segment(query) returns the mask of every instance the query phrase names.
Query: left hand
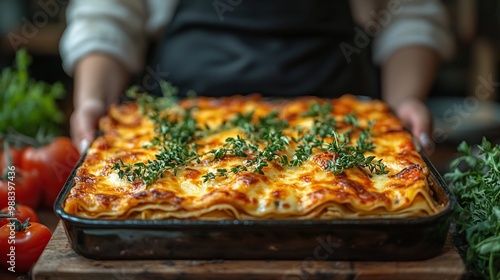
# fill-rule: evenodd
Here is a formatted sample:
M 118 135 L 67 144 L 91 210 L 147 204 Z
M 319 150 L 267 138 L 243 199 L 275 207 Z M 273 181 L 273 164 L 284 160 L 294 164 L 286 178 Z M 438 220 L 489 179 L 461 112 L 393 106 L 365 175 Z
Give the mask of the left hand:
M 435 147 L 434 143 L 431 138 L 432 118 L 431 114 L 429 110 L 424 102 L 416 98 L 409 98 L 403 100 L 396 106 L 394 108 L 396 114 L 404 123 L 413 135 L 417 139 L 423 150 L 427 155 L 433 152 Z

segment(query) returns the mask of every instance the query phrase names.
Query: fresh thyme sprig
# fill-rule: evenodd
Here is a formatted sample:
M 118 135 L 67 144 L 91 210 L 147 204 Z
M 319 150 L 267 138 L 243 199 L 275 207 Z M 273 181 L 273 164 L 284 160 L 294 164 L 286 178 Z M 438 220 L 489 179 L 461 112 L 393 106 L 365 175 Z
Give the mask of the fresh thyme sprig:
M 257 145 L 252 143 L 248 144 L 246 140 L 239 135 L 238 134 L 236 138 L 230 137 L 225 140 L 223 147 L 216 149 L 211 150 L 208 154 L 212 155 L 214 160 L 218 160 L 221 159 L 227 155 L 230 154 L 241 157 L 247 157 L 247 152 L 256 152 L 258 149 Z
M 121 159 L 113 165 L 112 169 L 117 171 L 120 178 L 125 178 L 131 182 L 139 179 L 148 186 L 152 184 L 161 177 L 165 171 L 172 170 L 175 175 L 180 167 L 184 167 L 195 160 L 199 162 L 200 158 L 194 140 L 204 135 L 203 129 L 199 127 L 192 114 L 193 108 L 189 108 L 184 110 L 173 110 L 177 103 L 176 98 L 177 90 L 168 83 L 161 84 L 164 95 L 162 98 L 154 98 L 146 94 L 137 94 L 135 90 L 129 90 L 128 95 L 137 99 L 139 105 L 142 113 L 147 115 L 153 123 L 157 136 L 144 148 L 151 148 L 155 146 L 159 146 L 160 150 L 155 159 L 145 162 L 139 162 L 132 164 L 125 164 Z
M 160 85 L 163 97 L 157 97 L 146 93 L 142 93 L 139 87 L 135 86 L 130 87 L 126 92 L 126 96 L 130 98 L 135 100 L 139 106 L 141 114 L 145 115 L 149 117 L 156 116 L 157 113 L 163 112 L 177 105 L 178 101 L 177 95 L 179 90 L 170 83 L 165 81 L 161 81 Z
M 250 170 L 255 173 L 264 174 L 263 169 L 272 161 L 279 159 L 282 165 L 288 165 L 287 155 L 279 155 L 278 153 L 285 150 L 289 144 L 289 139 L 284 135 L 282 130 L 288 127 L 288 123 L 284 120 L 278 119 L 278 111 L 274 111 L 266 116 L 259 118 L 258 122 L 254 124 L 252 121 L 253 117 L 253 113 L 239 114 L 233 120 L 229 121 L 229 125 L 240 128 L 246 136 L 249 142 L 237 134 L 237 139 L 231 138 L 226 139 L 224 146 L 218 149 L 210 151 L 214 159 L 220 159 L 229 154 L 244 158 L 251 156 L 249 159 L 245 160 L 243 164 L 232 167 L 230 170 L 224 169 L 218 169 L 216 174 L 210 172 L 203 177 L 205 182 L 211 179 L 222 176 L 226 177 L 230 173 L 237 173 Z M 259 145 L 265 146 L 263 149 L 259 149 Z
M 160 178 L 164 172 L 170 170 L 175 174 L 180 169 L 195 161 L 199 164 L 201 158 L 208 155 L 212 161 L 221 160 L 229 156 L 244 158 L 241 164 L 232 167 L 228 169 L 220 168 L 213 172 L 209 172 L 202 176 L 204 182 L 221 177 L 227 177 L 232 174 L 248 171 L 264 175 L 264 169 L 272 162 L 285 166 L 302 166 L 316 150 L 332 153 L 332 160 L 328 161 L 326 169 L 336 174 L 353 167 L 367 167 L 372 173 L 381 174 L 387 173 L 381 160 L 376 161 L 374 156 L 364 157 L 365 153 L 374 149 L 373 143 L 370 139 L 372 123 L 363 129 L 354 114 L 347 115 L 341 120 L 337 120 L 332 114 L 332 103 L 319 104 L 314 102 L 308 111 L 301 116 L 305 118 L 313 118 L 313 125 L 309 130 L 301 127 L 291 128 L 286 120 L 279 118 L 279 111 L 274 111 L 265 116 L 257 118 L 254 112 L 240 113 L 230 120 L 215 128 L 200 127 L 193 116 L 193 108 L 183 109 L 175 108 L 176 103 L 172 98 L 172 89 L 169 94 L 165 95 L 166 100 L 158 101 L 149 97 L 136 96 L 142 112 L 150 118 L 155 126 L 156 136 L 147 147 L 161 147 L 155 159 L 126 165 L 122 160 L 114 164 L 113 169 L 117 171 L 120 178 L 124 178 L 132 182 L 139 179 L 148 186 Z M 203 154 L 199 154 L 195 143 L 199 138 L 225 130 L 238 128 L 243 133 L 225 139 L 223 146 L 209 151 Z M 338 132 L 336 126 L 339 121 L 349 125 L 350 129 L 342 133 Z M 291 141 L 296 147 L 290 160 L 288 157 Z M 284 133 L 287 129 L 292 132 L 296 132 L 297 137 L 288 137 Z M 350 139 L 353 133 L 359 134 L 357 141 L 353 144 Z
M 125 164 L 121 159 L 113 165 L 112 169 L 117 171 L 120 179 L 126 178 L 129 182 L 133 182 L 137 179 L 140 179 L 147 186 L 149 186 L 161 178 L 164 172 L 171 169 L 173 173 L 176 174 L 179 168 L 184 167 L 193 161 L 199 162 L 200 156 L 193 145 L 188 149 L 186 145 L 173 144 L 165 147 L 156 155 L 156 159 L 147 161 L 146 163 L 140 162 L 132 164 Z
M 382 160 L 375 161 L 375 156 L 364 157 L 365 153 L 371 151 L 375 148 L 373 143 L 370 139 L 373 122 L 369 122 L 368 127 L 362 130 L 357 118 L 354 114 L 348 114 L 343 118 L 343 122 L 350 125 L 350 129 L 342 134 L 338 133 L 335 128 L 337 121 L 331 114 L 332 108 L 331 103 L 327 103 L 323 105 L 313 104 L 310 110 L 302 115 L 306 117 L 314 117 L 314 122 L 311 130 L 311 134 L 316 136 L 305 135 L 300 139 L 294 139 L 298 144 L 291 162 L 291 166 L 299 166 L 308 160 L 314 149 L 329 152 L 333 154 L 333 159 L 328 161 L 326 169 L 335 174 L 341 173 L 345 170 L 355 167 L 363 167 L 368 168 L 371 172 L 379 175 L 388 173 Z M 351 145 L 351 135 L 356 130 L 361 130 L 355 146 Z M 332 139 L 327 143 L 327 138 Z
M 279 155 L 280 151 L 285 151 L 290 142 L 287 137 L 283 133 L 282 131 L 269 131 L 268 133 L 263 135 L 262 138 L 266 144 L 264 149 L 260 151 L 255 158 L 247 162 L 247 165 L 253 167 L 252 172 L 262 174 L 264 175 L 263 168 L 269 165 L 268 163 L 272 161 L 279 160 L 280 163 L 285 166 L 288 165 L 286 154 Z

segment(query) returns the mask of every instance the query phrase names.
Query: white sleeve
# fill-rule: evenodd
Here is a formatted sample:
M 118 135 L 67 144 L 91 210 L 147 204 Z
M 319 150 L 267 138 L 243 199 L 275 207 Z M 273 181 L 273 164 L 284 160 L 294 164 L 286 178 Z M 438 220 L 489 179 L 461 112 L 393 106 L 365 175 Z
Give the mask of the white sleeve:
M 145 27 L 148 14 L 145 1 L 129 0 L 74 0 L 68 5 L 67 16 L 68 25 L 61 39 L 60 46 L 60 51 L 63 62 L 63 67 L 68 74 L 72 76 L 74 67 L 77 61 L 87 54 L 93 52 L 98 52 L 110 54 L 121 62 L 133 72 L 139 71 L 143 65 L 146 42 L 146 32 Z
M 453 55 L 455 46 L 453 37 L 448 27 L 448 17 L 444 5 L 438 0 L 389 0 L 386 8 L 389 11 L 392 18 L 384 29 L 375 38 L 373 42 L 373 60 L 375 64 L 380 65 L 386 61 L 393 53 L 399 49 L 409 45 L 421 45 L 429 47 L 437 51 L 444 60 L 448 59 Z
M 148 20 L 146 24 L 146 29 L 148 34 L 153 37 L 163 35 L 163 30 L 168 24 L 172 19 L 178 5 L 178 0 L 147 0 L 148 13 L 149 15 Z

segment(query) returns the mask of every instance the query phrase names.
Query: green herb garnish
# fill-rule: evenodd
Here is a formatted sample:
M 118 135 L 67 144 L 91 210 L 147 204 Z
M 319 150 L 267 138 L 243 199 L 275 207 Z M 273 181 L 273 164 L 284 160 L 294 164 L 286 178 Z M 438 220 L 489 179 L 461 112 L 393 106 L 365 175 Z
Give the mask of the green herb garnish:
M 350 130 L 341 134 L 336 131 L 335 126 L 337 122 L 331 114 L 332 107 L 330 103 L 323 105 L 316 104 L 312 106 L 310 110 L 302 116 L 307 116 L 314 117 L 314 123 L 309 135 L 305 130 L 306 135 L 299 139 L 294 139 L 298 144 L 297 148 L 290 163 L 293 166 L 300 166 L 309 158 L 314 149 L 330 152 L 334 155 L 334 159 L 327 161 L 327 170 L 337 174 L 341 173 L 347 169 L 357 167 L 367 167 L 372 173 L 379 174 L 384 174 L 388 173 L 382 160 L 374 161 L 375 157 L 371 156 L 365 157 L 364 154 L 374 149 L 373 142 L 370 141 L 372 122 L 369 123 L 367 128 L 363 130 L 354 114 L 349 114 L 344 117 L 343 122 L 350 125 Z M 360 135 L 357 141 L 356 145 L 351 145 L 351 135 L 356 130 L 360 131 Z M 326 138 L 334 139 L 327 143 Z
M 333 108 L 330 103 L 325 104 L 313 103 L 308 111 L 300 117 L 313 119 L 313 126 L 309 129 L 299 127 L 291 128 L 287 121 L 280 118 L 278 111 L 274 111 L 265 116 L 258 118 L 252 112 L 240 113 L 216 128 L 200 127 L 192 115 L 194 108 L 181 110 L 173 103 L 166 101 L 155 101 L 148 96 L 137 101 L 154 123 L 157 135 L 147 147 L 157 146 L 161 147 L 160 152 L 156 155 L 156 159 L 128 165 L 121 162 L 115 163 L 113 168 L 118 171 L 119 178 L 127 178 L 130 182 L 140 179 L 148 186 L 162 176 L 165 171 L 170 170 L 175 173 L 195 160 L 200 163 L 202 157 L 208 157 L 212 161 L 217 161 L 229 156 L 244 158 L 241 164 L 232 167 L 228 169 L 220 168 L 214 172 L 210 172 L 202 176 L 204 182 L 218 178 L 247 171 L 264 175 L 265 168 L 272 163 L 284 166 L 300 166 L 309 159 L 315 149 L 333 154 L 332 159 L 328 163 L 327 170 L 337 174 L 349 168 L 358 167 L 366 167 L 372 172 L 378 174 L 386 174 L 385 165 L 380 161 L 375 161 L 373 156 L 364 157 L 364 153 L 374 150 L 374 146 L 370 139 L 371 124 L 366 128 L 362 128 L 358 122 L 355 115 L 348 115 L 342 120 L 336 120 L 331 113 Z M 222 147 L 211 150 L 203 154 L 198 153 L 195 144 L 196 140 L 225 130 L 237 128 L 242 133 L 225 139 Z M 349 125 L 351 129 L 345 133 L 339 134 L 336 129 L 337 122 L 342 122 Z M 359 138 L 354 146 L 351 142 L 352 133 L 359 133 Z M 299 137 L 288 137 L 283 133 L 287 130 L 296 133 Z M 167 110 L 157 104 L 169 104 Z M 296 147 L 292 152 L 291 143 Z M 162 98 L 170 98 L 173 96 L 165 96 Z
M 465 234 L 465 238 L 468 244 L 466 255 L 466 263 L 475 273 L 492 280 L 500 278 L 500 145 L 493 145 L 484 137 L 482 143 L 477 146 L 478 151 L 474 151 L 465 141 L 458 146 L 458 150 L 462 155 L 450 163 L 451 172 L 444 175 L 452 187 L 458 202 L 456 220 L 460 233 Z
M 178 91 L 166 82 L 161 85 L 164 96 L 160 98 L 153 98 L 147 94 L 139 94 L 134 89 L 128 91 L 128 96 L 136 99 L 140 107 L 141 113 L 146 114 L 155 125 L 155 131 L 157 135 L 146 148 L 150 148 L 154 146 L 160 146 L 160 151 L 154 160 L 148 160 L 146 163 L 140 162 L 132 164 L 126 164 L 122 161 L 115 163 L 112 169 L 116 170 L 120 178 L 126 178 L 131 182 L 140 179 L 148 186 L 152 184 L 161 177 L 165 171 L 172 170 L 175 175 L 179 168 L 185 167 L 194 160 L 199 160 L 200 155 L 197 152 L 196 145 L 192 144 L 194 140 L 204 135 L 203 130 L 199 127 L 192 115 L 193 108 L 183 110 L 177 107 L 177 102 L 176 95 Z

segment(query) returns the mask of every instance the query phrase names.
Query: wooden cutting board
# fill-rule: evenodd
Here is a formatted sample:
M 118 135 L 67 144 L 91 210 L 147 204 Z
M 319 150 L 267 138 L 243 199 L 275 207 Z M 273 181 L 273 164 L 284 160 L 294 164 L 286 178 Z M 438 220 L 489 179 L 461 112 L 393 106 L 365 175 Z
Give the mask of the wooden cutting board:
M 418 280 L 422 279 L 433 280 L 461 279 L 465 273 L 465 267 L 459 255 L 450 238 L 448 238 L 441 254 L 429 260 L 414 262 L 362 262 L 305 260 L 301 261 L 232 261 L 215 260 L 213 261 L 197 260 L 113 261 L 92 260 L 85 258 L 75 253 L 70 247 L 63 226 L 59 223 L 50 241 L 33 270 L 33 280 L 43 280 L 69 279 L 73 280 L 88 279 L 96 280 L 101 279 L 135 280 L 144 279 L 259 279 L 278 279 L 287 280 L 318 279 L 379 279 L 388 280 L 393 279 Z

